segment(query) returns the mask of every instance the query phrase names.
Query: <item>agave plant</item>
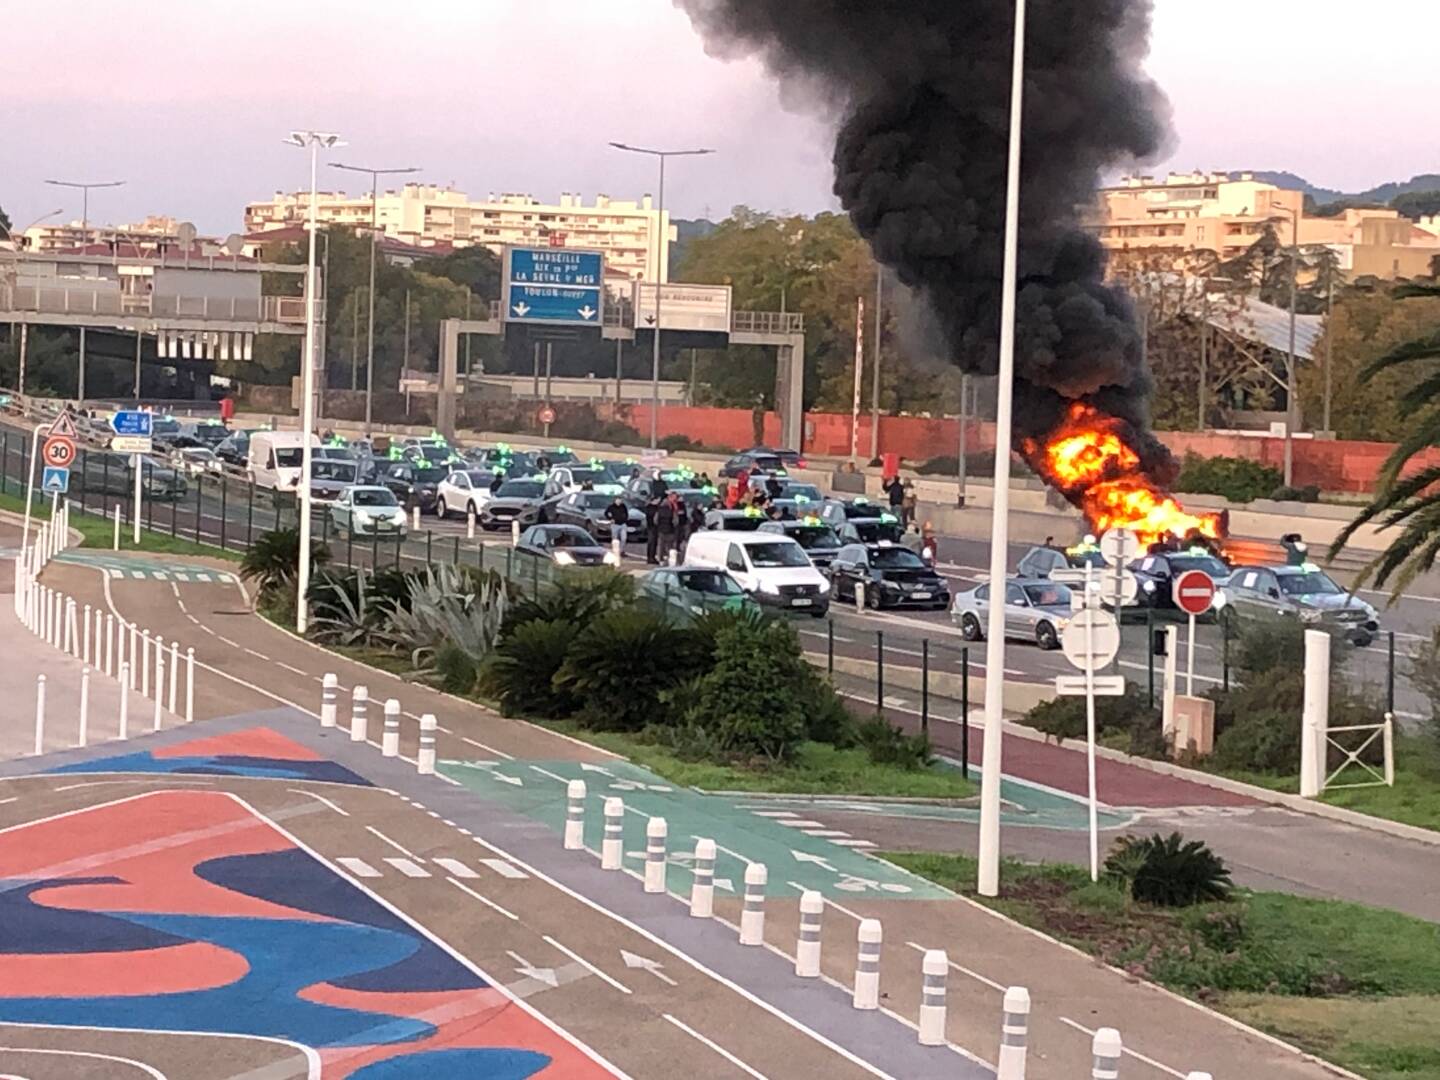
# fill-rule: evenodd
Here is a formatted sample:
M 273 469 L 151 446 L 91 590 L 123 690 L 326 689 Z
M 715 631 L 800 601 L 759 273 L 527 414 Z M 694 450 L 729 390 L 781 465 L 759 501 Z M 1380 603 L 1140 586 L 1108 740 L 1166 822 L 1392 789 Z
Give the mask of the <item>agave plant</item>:
M 1228 900 L 1232 887 L 1230 871 L 1223 861 L 1203 841 L 1186 841 L 1178 831 L 1166 836 L 1155 834 L 1148 838 L 1120 837 L 1104 864 L 1107 874 L 1117 879 L 1128 880 L 1131 896 L 1136 901 L 1169 907 L 1183 907 L 1202 902 Z
M 465 574 L 450 564 L 438 564 L 409 581 L 408 604 L 395 604 L 388 614 L 380 638 L 393 647 L 408 650 L 412 664 L 417 670 L 427 671 L 432 668 L 436 651 L 445 643 L 458 648 L 478 664 L 494 649 L 505 617 L 507 598 L 503 585 L 493 582 L 483 583 L 476 589 Z
M 347 577 L 325 576 L 317 580 L 310 592 L 312 611 L 310 623 L 311 634 L 318 640 L 348 646 L 373 644 L 379 639 L 389 618 L 395 609 L 395 604 L 386 597 L 375 595 L 369 572 L 362 568 Z

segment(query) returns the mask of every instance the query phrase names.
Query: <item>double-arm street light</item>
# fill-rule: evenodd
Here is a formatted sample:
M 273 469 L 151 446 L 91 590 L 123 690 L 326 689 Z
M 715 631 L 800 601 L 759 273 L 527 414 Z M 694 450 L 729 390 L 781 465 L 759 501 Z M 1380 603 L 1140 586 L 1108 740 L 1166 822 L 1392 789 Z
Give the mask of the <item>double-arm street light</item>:
M 418 167 L 386 168 L 371 168 L 339 163 L 330 163 L 332 168 L 371 175 L 372 182 L 372 218 L 369 275 L 369 304 L 367 338 L 367 367 L 364 432 L 367 439 L 371 438 L 373 388 L 376 252 L 378 240 L 378 178 L 382 175 L 411 174 L 420 171 Z
M 88 202 L 90 189 L 109 188 L 122 186 L 127 182 L 123 180 L 98 182 L 76 182 L 48 179 L 44 182 L 49 185 L 82 190 L 82 244 L 88 243 Z
M 305 333 L 302 360 L 302 453 L 301 473 L 297 489 L 300 533 L 299 542 L 296 611 L 296 630 L 302 635 L 306 632 L 308 621 L 308 589 L 310 576 L 312 443 L 314 424 L 316 317 L 315 307 L 316 275 L 317 189 L 318 152 L 344 145 L 337 134 L 309 131 L 291 131 L 284 142 L 310 151 L 310 192 L 307 226 L 309 237 L 305 286 Z
M 661 314 L 661 285 L 668 277 L 661 264 L 665 255 L 664 192 L 666 159 L 670 157 L 699 156 L 715 153 L 714 149 L 661 150 L 639 147 L 612 141 L 609 145 L 619 150 L 652 156 L 659 159 L 659 177 L 656 213 L 656 229 L 655 290 L 652 365 L 652 401 L 650 447 L 656 449 L 658 441 L 659 394 Z
M 1298 226 L 1301 212 L 1299 208 L 1291 207 L 1272 201 L 1271 209 L 1292 215 L 1291 274 L 1289 300 L 1289 317 L 1288 348 L 1286 366 L 1286 413 L 1283 455 L 1283 482 L 1288 488 L 1293 482 L 1293 435 L 1298 423 L 1296 365 L 1296 311 L 1298 268 L 1300 249 L 1298 235 Z

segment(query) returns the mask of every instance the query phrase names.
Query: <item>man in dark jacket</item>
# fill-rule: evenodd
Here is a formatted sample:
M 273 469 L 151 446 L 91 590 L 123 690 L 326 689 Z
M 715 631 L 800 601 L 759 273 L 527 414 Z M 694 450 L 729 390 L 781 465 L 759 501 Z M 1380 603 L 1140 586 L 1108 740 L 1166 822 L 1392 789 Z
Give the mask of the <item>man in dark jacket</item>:
M 658 522 L 658 512 L 662 500 L 656 495 L 652 493 L 645 505 L 645 514 L 647 525 L 646 558 L 647 563 L 653 565 L 658 562 L 657 553 L 659 541 Z
M 614 499 L 604 512 L 605 519 L 610 522 L 612 538 L 619 541 L 622 551 L 626 543 L 629 518 L 629 509 L 620 495 L 616 495 Z
M 904 487 L 898 475 L 888 479 L 883 488 L 888 497 L 888 501 L 891 512 L 899 516 L 901 513 L 904 500 Z
M 675 549 L 680 525 L 680 502 L 673 492 L 658 504 L 656 512 L 656 529 L 659 534 L 659 554 L 662 561 L 668 561 L 669 553 Z

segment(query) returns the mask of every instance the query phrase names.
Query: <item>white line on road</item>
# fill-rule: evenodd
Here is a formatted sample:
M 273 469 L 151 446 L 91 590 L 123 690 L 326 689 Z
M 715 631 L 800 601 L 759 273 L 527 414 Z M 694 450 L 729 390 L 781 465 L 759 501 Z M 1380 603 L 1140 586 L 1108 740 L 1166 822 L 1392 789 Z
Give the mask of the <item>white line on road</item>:
M 994 990 L 1003 994 L 1007 990 L 1005 986 L 953 961 L 948 961 L 950 967 L 989 987 Z M 907 941 L 906 945 L 912 949 L 923 954 L 929 951 L 924 947 L 912 941 Z
M 352 857 L 337 857 L 335 861 L 356 877 L 367 878 L 377 878 L 381 876 L 381 872 L 368 863 L 361 859 Z
M 674 1016 L 668 1013 L 663 1013 L 663 1018 L 712 1050 L 755 1080 L 769 1080 L 766 1076 L 753 1068 L 729 1051 Z
M 549 935 L 543 935 L 543 939 L 552 946 L 589 970 L 594 974 L 618 990 L 627 995 L 633 994 L 630 989 L 584 958 Z
M 458 878 L 473 879 L 480 877 L 479 873 L 466 864 L 456 859 L 448 857 L 436 857 L 432 861 L 438 866 Z
M 514 756 L 484 744 L 467 736 L 458 736 L 464 741 L 495 756 L 504 760 L 514 760 Z
M 1186 1074 L 1172 1068 L 1122 1045 L 1122 1053 L 1167 1074 L 1185 1080 Z M 1092 1037 L 1095 1035 L 1095 1031 L 1065 1016 L 1057 1018 L 1063 1023 Z M 1004 989 L 997 986 L 997 989 Z
M 304 795 L 316 800 L 327 806 L 341 816 L 350 816 L 348 812 L 331 800 L 314 792 L 303 789 L 286 789 L 293 793 Z
M 378 838 L 398 851 L 403 855 L 412 859 L 423 862 L 423 858 L 417 855 L 395 841 L 382 832 L 372 826 L 368 825 L 365 828 Z
M 482 858 L 480 862 L 503 877 L 511 879 L 526 879 L 528 875 L 512 863 L 500 858 Z
M 518 921 L 518 916 L 459 881 L 449 877 L 450 883 L 475 899 L 513 921 Z
M 294 674 L 306 677 L 307 673 L 304 671 L 287 663 L 276 661 L 277 665 Z
M 563 784 L 568 784 L 567 778 L 561 776 L 541 766 L 531 765 L 530 768 L 534 771 L 540 774 L 553 779 Z
M 395 869 L 400 871 L 403 875 L 409 878 L 425 878 L 430 876 L 429 872 L 410 859 L 394 857 L 387 857 L 383 860 Z

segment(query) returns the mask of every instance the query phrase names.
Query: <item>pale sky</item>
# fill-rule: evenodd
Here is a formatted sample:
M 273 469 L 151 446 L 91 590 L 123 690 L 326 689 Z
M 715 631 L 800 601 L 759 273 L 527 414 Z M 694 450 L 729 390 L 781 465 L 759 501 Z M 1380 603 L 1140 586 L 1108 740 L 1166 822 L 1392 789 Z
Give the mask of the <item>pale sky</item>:
M 330 159 L 364 165 L 424 167 L 418 178 L 471 192 L 528 192 L 552 201 L 562 190 L 630 199 L 655 188 L 652 162 L 607 148 L 608 139 L 669 148 L 714 146 L 717 156 L 672 165 L 666 202 L 678 216 L 723 216 L 733 204 L 807 212 L 830 207 L 830 134 L 823 120 L 787 109 L 785 96 L 755 63 L 713 61 L 671 0 L 437 0 L 416 4 L 359 0 L 146 0 L 116 7 L 87 0 L 5 4 L 6 51 L 0 95 L 0 202 L 19 228 L 56 207 L 78 219 L 80 194 L 45 187 L 43 179 L 127 180 L 126 187 L 91 194 L 91 221 L 117 223 L 165 212 L 222 235 L 240 228 L 244 202 L 308 183 L 306 155 L 280 142 L 293 126 L 337 131 L 351 144 Z M 1433 116 L 1437 79 L 1430 19 L 1434 0 L 1207 0 L 1155 0 L 1155 34 L 1148 68 L 1173 101 L 1176 145 L 1166 167 L 1289 169 L 1323 186 L 1354 190 L 1440 168 Z M 358 188 L 357 179 L 322 167 L 322 186 Z

